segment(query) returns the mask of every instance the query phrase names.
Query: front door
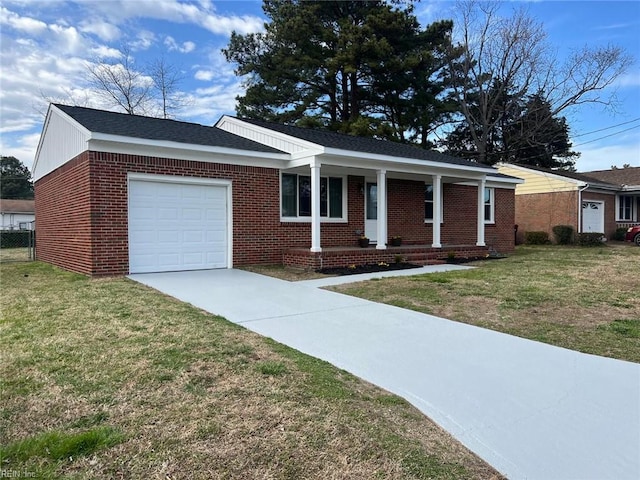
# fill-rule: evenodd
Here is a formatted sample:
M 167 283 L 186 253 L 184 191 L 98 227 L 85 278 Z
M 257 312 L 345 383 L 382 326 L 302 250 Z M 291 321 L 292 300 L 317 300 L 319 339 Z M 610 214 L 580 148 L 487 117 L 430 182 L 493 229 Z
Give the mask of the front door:
M 376 243 L 377 239 L 377 184 L 367 182 L 365 190 L 365 235 L 369 238 L 372 243 Z

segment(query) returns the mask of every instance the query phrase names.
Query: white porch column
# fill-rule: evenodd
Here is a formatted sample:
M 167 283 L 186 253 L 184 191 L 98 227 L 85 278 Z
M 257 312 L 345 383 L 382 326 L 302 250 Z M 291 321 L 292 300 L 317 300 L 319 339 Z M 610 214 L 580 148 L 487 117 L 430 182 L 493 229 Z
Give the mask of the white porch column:
M 477 210 L 477 218 L 478 216 L 477 225 L 477 246 L 486 246 L 485 241 L 485 225 L 484 204 L 486 181 L 486 177 L 482 177 L 478 184 L 478 192 L 477 199 L 478 203 Z
M 433 193 L 433 214 L 432 237 L 432 248 L 441 248 L 441 224 L 442 220 L 441 215 L 441 199 L 442 179 L 441 175 L 432 175 Z
M 386 249 L 387 235 L 387 199 L 386 176 L 386 170 L 382 169 L 377 171 L 377 240 L 376 249 L 380 249 L 382 250 Z
M 321 166 L 320 162 L 315 159 L 313 159 L 310 165 L 311 169 L 311 245 L 310 252 L 321 252 L 320 229 L 320 166 Z

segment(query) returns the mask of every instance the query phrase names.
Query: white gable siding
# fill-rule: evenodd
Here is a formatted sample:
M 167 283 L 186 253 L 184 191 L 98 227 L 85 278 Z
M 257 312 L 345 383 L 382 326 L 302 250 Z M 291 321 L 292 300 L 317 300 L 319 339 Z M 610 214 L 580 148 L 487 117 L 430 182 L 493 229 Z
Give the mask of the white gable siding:
M 219 128 L 228 132 L 279 150 L 292 154 L 304 151 L 317 146 L 303 140 L 292 141 L 292 137 L 257 126 L 249 124 L 236 122 L 224 116 L 216 126 Z
M 56 108 L 52 106 L 45 121 L 39 145 L 37 150 L 32 174 L 34 182 L 58 168 L 84 151 L 88 149 L 89 132 Z

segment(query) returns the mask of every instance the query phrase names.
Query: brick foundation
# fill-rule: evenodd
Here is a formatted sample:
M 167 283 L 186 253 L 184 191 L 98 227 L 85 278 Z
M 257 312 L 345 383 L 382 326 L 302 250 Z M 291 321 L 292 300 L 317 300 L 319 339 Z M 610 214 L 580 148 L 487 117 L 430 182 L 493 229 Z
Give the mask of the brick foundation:
M 378 250 L 374 247 L 362 248 L 357 247 L 343 248 L 332 248 L 317 252 L 311 252 L 307 249 L 288 249 L 283 254 L 282 264 L 288 267 L 306 270 L 317 270 L 323 268 L 340 267 L 351 265 L 362 265 L 383 262 L 388 263 L 405 262 L 422 265 L 441 263 L 451 255 L 457 258 L 483 257 L 489 254 L 489 247 L 465 246 L 444 246 L 440 249 L 435 249 L 427 246 L 413 245 L 414 246 L 389 247 L 384 250 Z

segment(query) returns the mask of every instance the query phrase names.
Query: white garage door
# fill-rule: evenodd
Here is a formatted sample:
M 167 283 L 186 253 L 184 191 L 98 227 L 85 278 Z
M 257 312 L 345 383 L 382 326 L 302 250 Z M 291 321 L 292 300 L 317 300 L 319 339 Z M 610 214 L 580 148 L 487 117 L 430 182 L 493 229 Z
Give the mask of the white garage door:
M 227 185 L 180 183 L 151 180 L 129 179 L 129 255 L 130 273 L 139 273 L 224 268 L 228 267 L 228 214 Z
M 582 202 L 583 224 L 583 232 L 587 233 L 591 232 L 598 233 L 604 233 L 604 206 L 603 202 L 587 201 Z

